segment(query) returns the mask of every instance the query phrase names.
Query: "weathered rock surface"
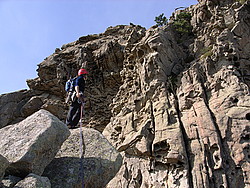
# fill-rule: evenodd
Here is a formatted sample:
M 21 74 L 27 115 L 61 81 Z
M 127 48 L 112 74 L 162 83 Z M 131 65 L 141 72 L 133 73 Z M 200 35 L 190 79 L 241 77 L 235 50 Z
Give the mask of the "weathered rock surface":
M 62 46 L 61 50 L 56 52 L 48 57 L 41 63 L 39 65 L 38 72 L 39 78 L 28 80 L 27 82 L 30 88 L 61 97 L 65 97 L 64 85 L 70 76 L 74 77 L 80 67 L 85 66 L 89 72 L 86 91 L 85 94 L 88 102 L 86 106 L 88 110 L 86 111 L 85 118 L 90 126 L 102 131 L 109 122 L 111 116 L 109 104 L 111 104 L 114 97 L 118 91 L 121 84 L 120 72 L 123 68 L 124 56 L 126 49 L 141 39 L 145 34 L 145 28 L 138 26 L 122 26 L 109 27 L 103 34 L 81 37 L 76 41 Z M 65 113 L 63 113 L 63 106 L 57 107 L 60 104 L 64 104 L 59 102 L 57 104 L 53 103 L 50 105 L 55 107 L 57 110 L 56 114 L 51 112 L 61 119 L 62 115 L 65 119 Z
M 126 58 L 127 63 L 124 68 L 123 75 L 124 83 L 113 101 L 113 117 L 105 129 L 103 133 L 109 140 L 114 145 L 121 151 L 125 152 L 124 159 L 124 164 L 120 171 L 116 182 L 111 182 L 108 187 L 114 187 L 119 184 L 119 187 L 141 187 L 153 186 L 160 187 L 173 187 L 175 183 L 182 187 L 188 186 L 188 165 L 183 136 L 180 123 L 178 119 L 178 113 L 175 107 L 174 95 L 168 91 L 166 85 L 171 83 L 170 77 L 175 74 L 179 74 L 182 69 L 186 55 L 177 44 L 174 39 L 173 31 L 166 29 L 148 30 L 144 38 L 135 47 L 131 49 L 130 55 Z M 183 178 L 174 178 L 178 171 L 178 176 Z M 172 49 L 167 47 L 172 45 Z M 129 175 L 124 175 L 129 171 Z M 126 68 L 132 66 L 134 68 Z
M 189 63 L 179 60 L 178 63 L 184 67 L 180 74 L 168 72 L 174 59 L 171 53 L 176 54 L 179 59 L 185 60 L 185 56 L 173 45 L 167 45 L 166 38 L 171 36 L 167 28 L 162 34 L 158 31 L 156 35 L 148 34 L 151 30 L 146 31 L 147 40 L 142 39 L 134 49 L 138 53 L 133 53 L 133 48 L 131 54 L 125 61 L 132 64 L 136 67 L 133 71 L 126 69 L 123 84 L 112 104 L 112 110 L 113 116 L 103 133 L 119 150 L 124 152 L 124 164 L 117 175 L 107 187 L 113 187 L 117 184 L 121 187 L 145 187 L 149 186 L 162 187 L 249 187 L 249 115 L 250 111 L 249 104 L 249 53 L 247 53 L 249 37 L 242 32 L 236 35 L 232 32 L 236 26 L 238 31 L 247 27 L 245 20 L 249 18 L 249 1 L 242 6 L 238 3 L 231 4 L 227 2 L 217 4 L 213 1 L 202 1 L 199 5 L 188 10 L 192 13 L 203 11 L 203 22 L 192 22 L 195 34 L 199 37 L 193 39 L 192 45 L 189 46 L 189 53 L 193 55 L 195 59 Z M 200 15 L 193 15 L 192 21 L 201 19 Z M 180 47 L 187 45 L 180 42 Z M 154 41 L 153 46 L 148 42 Z M 163 57 L 169 57 L 163 61 Z M 163 45 L 172 46 L 167 48 Z M 165 49 L 169 51 L 164 54 Z M 125 176 L 126 172 L 130 174 Z
M 7 188 L 13 188 L 18 182 L 22 180 L 22 178 L 14 176 L 8 175 L 10 176 L 6 176 L 2 181 L 2 187 Z
M 56 116 L 61 120 L 64 120 L 66 115 L 67 107 L 64 103 L 64 99 L 61 98 L 52 94 L 44 93 L 43 91 L 35 90 L 20 90 L 22 91 L 12 92 L 14 93 L 0 95 L 0 128 L 4 127 L 10 124 L 14 124 L 19 122 L 23 120 L 35 112 L 39 111 L 40 109 L 44 109 L 52 113 Z
M 9 162 L 6 158 L 1 155 L 0 156 L 0 181 L 1 181 L 5 173 L 6 168 L 9 166 Z
M 27 177 L 24 177 L 26 178 L 22 180 L 17 183 L 14 187 L 15 188 L 51 188 L 51 185 L 49 179 L 46 177 L 42 177 L 35 174 L 30 173 Z
M 81 176 L 83 172 L 84 178 L 84 183 L 85 187 L 102 188 L 115 176 L 119 169 L 122 163 L 122 159 L 121 155 L 117 151 L 106 139 L 102 134 L 97 131 L 93 129 L 87 128 L 83 128 L 83 142 L 82 149 L 84 152 L 84 156 L 82 156 L 82 164 L 83 169 L 81 171 L 80 165 L 81 161 L 80 142 L 80 130 L 78 129 L 71 130 L 71 134 L 69 138 L 65 141 L 55 158 L 48 166 L 44 171 L 43 175 L 48 177 L 50 180 L 53 188 L 62 188 L 60 187 L 69 188 L 82 187 L 82 181 Z
M 65 118 L 67 107 L 63 102 L 64 94 L 64 84 L 69 77 L 75 75 L 80 67 L 86 67 L 89 72 L 89 78 L 86 84 L 86 109 L 83 120 L 86 125 L 98 129 L 121 154 L 123 158 L 123 163 L 117 174 L 106 186 L 110 187 L 165 187 L 214 187 L 245 188 L 250 186 L 250 165 L 249 161 L 250 151 L 249 139 L 250 107 L 250 1 L 220 0 L 199 0 L 198 4 L 184 10 L 179 10 L 175 12 L 167 25 L 163 27 L 153 27 L 147 30 L 136 25 L 110 27 L 102 34 L 80 37 L 77 41 L 64 45 L 47 58 L 39 65 L 38 72 L 39 77 L 27 81 L 32 95 L 23 98 L 21 93 L 11 95 L 20 95 L 17 101 L 5 102 L 8 95 L 0 96 L 2 114 L 0 120 L 1 128 L 14 121 L 18 121 L 33 113 L 41 108 L 49 111 L 61 119 Z M 55 159 L 58 163 L 53 165 L 60 166 L 59 160 L 65 161 L 79 158 L 76 150 L 70 146 L 66 153 L 73 150 L 71 157 L 63 156 Z M 70 174 L 66 169 L 64 174 Z
M 63 143 L 69 135 L 70 133 L 67 127 L 57 118 L 49 112 L 44 110 L 40 110 L 19 123 L 5 127 L 1 129 L 0 140 L 0 154 L 7 158 L 10 164 L 6 170 L 7 174 L 16 175 L 20 177 L 24 177 L 30 173 L 35 173 L 41 175 L 44 169 L 53 159 Z
M 31 97 L 32 93 L 31 91 L 23 90 L 21 91 L 19 91 L 8 94 L 0 95 L 0 102 L 1 106 L 0 111 L 0 128 L 1 128 L 13 122 L 20 120 L 22 120 L 21 109 L 24 104 L 25 104 L 29 97 Z

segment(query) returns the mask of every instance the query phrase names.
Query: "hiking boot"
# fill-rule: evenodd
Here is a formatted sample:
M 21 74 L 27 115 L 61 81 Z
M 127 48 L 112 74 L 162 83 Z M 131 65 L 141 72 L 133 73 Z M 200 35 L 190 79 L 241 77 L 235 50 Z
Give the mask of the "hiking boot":
M 76 129 L 78 127 L 74 126 L 73 126 L 69 124 L 66 126 L 70 129 Z
M 69 124 L 67 126 L 70 130 L 72 127 L 74 127 Z

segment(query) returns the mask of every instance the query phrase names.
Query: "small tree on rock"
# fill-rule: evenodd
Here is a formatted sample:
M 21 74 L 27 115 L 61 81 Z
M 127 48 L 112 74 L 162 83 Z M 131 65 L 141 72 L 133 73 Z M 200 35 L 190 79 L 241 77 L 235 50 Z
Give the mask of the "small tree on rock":
M 163 26 L 167 24 L 167 20 L 168 20 L 164 15 L 164 13 L 160 14 L 157 18 L 156 16 L 155 19 L 154 21 L 155 21 L 157 26 Z

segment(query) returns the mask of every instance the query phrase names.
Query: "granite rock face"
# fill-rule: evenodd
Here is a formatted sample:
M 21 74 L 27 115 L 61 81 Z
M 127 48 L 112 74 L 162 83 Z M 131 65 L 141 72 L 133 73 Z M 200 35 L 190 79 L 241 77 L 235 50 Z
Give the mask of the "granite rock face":
M 250 167 L 249 163 L 250 149 L 249 141 L 250 109 L 250 10 L 250 1 L 220 0 L 199 0 L 198 4 L 183 10 L 178 10 L 174 13 L 166 26 L 146 29 L 135 25 L 109 27 L 104 33 L 80 37 L 77 41 L 64 45 L 47 58 L 39 65 L 38 72 L 39 78 L 27 80 L 31 94 L 22 98 L 23 94 L 17 93 L 21 98 L 9 104 L 2 99 L 14 94 L 0 96 L 1 112 L 9 111 L 10 115 L 0 117 L 1 128 L 14 121 L 18 121 L 40 109 L 46 109 L 61 119 L 65 119 L 67 105 L 63 103 L 65 95 L 64 85 L 69 76 L 75 76 L 79 68 L 84 67 L 89 71 L 86 92 L 86 106 L 83 121 L 85 125 L 101 131 L 106 138 L 122 155 L 123 161 L 116 176 L 105 186 L 110 188 L 123 187 L 165 187 L 215 187 L 244 188 L 250 186 Z M 72 157 L 78 152 L 70 147 L 74 151 Z M 8 104 L 13 106 L 10 111 Z
M 171 36 L 167 27 L 164 31 L 149 35 L 150 30 L 146 31 L 147 40 L 142 39 L 135 48 L 136 54 L 132 50 L 125 61 L 135 65 L 133 70 L 125 71 L 123 84 L 112 104 L 112 110 L 113 116 L 103 133 L 118 150 L 124 153 L 124 164 L 114 179 L 110 183 L 107 187 L 115 187 L 116 183 L 121 187 L 226 187 L 249 187 L 249 126 L 250 122 L 249 93 L 249 50 L 248 46 L 249 38 L 247 26 L 249 15 L 249 1 L 244 4 L 226 2 L 220 3 L 213 1 L 202 1 L 197 5 L 185 10 L 192 14 L 191 24 L 194 36 L 189 36 L 189 44 L 185 41 L 177 43 L 179 47 L 188 47 L 189 49 L 175 47 L 174 42 L 170 45 L 164 39 Z M 174 61 L 178 68 L 179 72 L 173 72 L 171 65 Z M 186 61 L 188 56 L 192 55 L 194 59 L 190 62 Z M 177 62 L 171 54 L 177 54 Z M 183 14 L 182 11 L 175 14 Z M 155 41 L 152 46 L 151 41 Z M 126 177 L 127 172 L 131 172 Z

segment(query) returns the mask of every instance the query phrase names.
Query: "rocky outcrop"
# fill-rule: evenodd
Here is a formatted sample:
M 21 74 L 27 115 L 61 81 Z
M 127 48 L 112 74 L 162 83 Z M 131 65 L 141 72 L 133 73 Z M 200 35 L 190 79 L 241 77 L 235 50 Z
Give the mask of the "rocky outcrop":
M 45 188 L 51 188 L 51 185 L 49 179 L 47 177 L 43 177 L 30 173 L 32 174 L 30 174 L 24 179 L 18 182 L 14 187 L 15 188 L 40 188 L 38 187 Z
M 32 95 L 32 93 L 31 91 L 23 90 L 22 91 L 12 92 L 14 93 L 0 95 L 0 102 L 1 106 L 0 111 L 0 128 L 1 128 L 9 124 L 17 122 L 22 120 L 21 109 L 22 107 L 28 100 Z
M 86 107 L 83 120 L 84 125 L 98 129 L 119 152 L 123 158 L 121 167 L 116 175 L 109 183 L 105 181 L 106 187 L 197 187 L 217 187 L 242 188 L 250 186 L 249 146 L 250 96 L 249 98 L 250 74 L 250 37 L 249 21 L 250 15 L 250 1 L 220 0 L 199 0 L 198 4 L 189 8 L 175 12 L 166 26 L 147 29 L 135 25 L 110 27 L 102 34 L 80 37 L 77 41 L 64 45 L 47 58 L 39 65 L 38 72 L 39 77 L 27 81 L 30 89 L 31 94 L 26 97 L 19 93 L 0 96 L 2 112 L 7 112 L 12 115 L 0 116 L 1 128 L 14 121 L 18 121 L 42 108 L 48 110 L 61 119 L 65 118 L 67 107 L 63 102 L 65 93 L 64 84 L 69 77 L 75 75 L 80 67 L 86 67 L 89 72 L 86 91 Z M 60 159 L 65 164 L 69 158 L 77 159 L 78 151 L 71 145 L 65 152 L 74 151 L 72 155 L 67 154 L 63 157 L 56 158 L 53 165 L 59 166 Z M 5 102 L 9 95 L 20 95 L 18 102 L 14 100 L 11 104 Z M 70 174 L 69 168 L 61 170 L 66 174 Z M 74 178 L 74 184 L 79 182 Z M 8 105 L 12 107 L 10 111 Z
M 175 107 L 175 99 L 173 94 L 168 92 L 166 85 L 174 81 L 169 79 L 183 70 L 186 57 L 185 53 L 178 45 L 171 30 L 167 29 L 156 29 L 148 30 L 144 38 L 135 47 L 131 49 L 130 55 L 126 58 L 127 63 L 124 69 L 123 78 L 124 82 L 114 100 L 112 106 L 113 117 L 105 129 L 103 133 L 109 140 L 114 145 L 118 148 L 118 151 L 124 152 L 124 165 L 119 172 L 121 175 L 117 177 L 117 182 L 111 182 L 108 187 L 113 187 L 118 184 L 118 187 L 124 187 L 128 186 L 137 187 L 144 187 L 151 186 L 162 187 L 173 186 L 178 181 L 179 186 L 184 187 L 188 185 L 188 164 L 182 132 L 178 118 L 178 113 Z M 176 171 L 180 171 L 181 180 L 179 179 L 175 180 Z M 128 171 L 130 175 L 122 177 Z M 169 179 L 170 174 L 172 174 L 173 180 Z M 169 183 L 166 179 L 170 180 Z M 133 66 L 133 68 L 128 67 Z
M 249 151 L 249 138 L 246 138 L 249 133 L 249 120 L 248 115 L 250 111 L 248 102 L 249 100 L 249 67 L 249 53 L 244 49 L 248 48 L 247 42 L 243 45 L 243 41 L 249 41 L 249 37 L 242 33 L 238 35 L 234 33 L 235 28 L 246 28 L 245 18 L 247 20 L 250 14 L 250 3 L 248 2 L 243 5 L 236 3 L 231 4 L 229 3 L 219 7 L 212 2 L 201 3 L 200 6 L 207 8 L 206 15 L 210 19 L 204 23 L 208 27 L 203 27 L 194 25 L 195 32 L 202 37 L 195 40 L 194 49 L 197 48 L 196 44 L 202 45 L 198 48 L 209 49 L 206 53 L 195 52 L 199 58 L 187 71 L 183 72 L 180 82 L 181 86 L 177 89 L 177 93 L 181 115 L 181 119 L 185 132 L 189 141 L 189 160 L 194 164 L 191 171 L 193 185 L 197 187 L 208 185 L 217 187 L 245 187 L 249 186 Z M 200 9 L 199 5 L 195 10 Z
M 79 68 L 83 66 L 87 68 L 89 72 L 87 86 L 85 93 L 87 100 L 85 119 L 90 126 L 102 131 L 109 122 L 111 116 L 109 104 L 110 105 L 114 97 L 118 91 L 121 84 L 120 72 L 123 68 L 124 54 L 128 48 L 141 39 L 145 34 L 145 28 L 138 26 L 123 26 L 109 27 L 104 33 L 97 35 L 81 37 L 76 41 L 62 46 L 61 50 L 57 50 L 54 54 L 46 58 L 43 62 L 39 64 L 38 72 L 39 78 L 26 81 L 31 89 L 42 91 L 46 93 L 61 97 L 65 97 L 64 85 L 68 78 L 76 75 Z M 58 114 L 60 118 L 65 116 L 62 111 L 62 106 L 54 114 Z M 58 109 L 57 106 L 65 103 L 63 102 L 58 102 L 57 104 L 52 103 L 55 109 Z
M 67 107 L 64 103 L 64 100 L 61 98 L 52 94 L 44 93 L 43 91 L 35 90 L 20 90 L 22 91 L 12 92 L 14 93 L 0 95 L 0 106 L 1 104 L 0 112 L 0 128 L 4 127 L 8 125 L 17 123 L 23 120 L 34 113 L 42 109 L 46 110 L 52 113 L 57 116 L 60 120 L 64 120 L 66 115 Z
M 83 128 L 83 137 L 82 152 L 83 150 L 85 155 L 81 156 L 80 141 L 80 129 L 71 130 L 71 135 L 64 143 L 53 161 L 48 165 L 43 174 L 50 179 L 52 187 L 57 188 L 66 187 L 64 188 L 82 187 L 82 180 L 81 176 L 84 176 L 84 180 L 83 180 L 85 187 L 90 187 L 101 188 L 105 186 L 116 174 L 120 167 L 122 163 L 122 157 L 110 143 L 106 140 L 102 134 L 95 130 L 87 128 Z M 79 165 L 79 164 L 82 164 L 82 170 Z
M 26 80 L 31 90 L 2 95 L 0 97 L 1 112 L 0 127 L 19 122 L 40 109 L 44 109 L 50 112 L 56 116 L 61 120 L 65 120 L 68 107 L 64 101 L 65 96 L 64 85 L 69 78 L 77 75 L 77 70 L 85 65 L 90 73 L 87 83 L 86 96 L 88 100 L 86 107 L 89 109 L 85 115 L 88 124 L 102 131 L 109 122 L 111 115 L 109 105 L 118 91 L 121 84 L 120 72 L 123 68 L 124 54 L 127 48 L 131 46 L 142 38 L 145 34 L 145 28 L 133 25 L 129 26 L 120 25 L 115 27 L 109 27 L 103 34 L 85 36 L 81 37 L 76 41 L 62 46 L 61 49 L 56 49 L 55 52 L 38 65 L 38 78 Z
M 40 175 L 43 173 L 44 169 L 53 159 L 63 143 L 69 135 L 69 131 L 65 124 L 60 121 L 54 116 L 50 113 L 44 110 L 40 110 L 20 123 L 14 125 L 10 125 L 1 129 L 0 140 L 0 154 L 7 158 L 10 164 L 6 170 L 7 174 L 15 175 L 20 177 L 24 177 L 30 173 L 34 173 Z
M 248 77 L 249 55 L 245 49 L 249 36 L 242 33 L 236 36 L 233 31 L 238 27 L 244 30 L 249 14 L 249 1 L 243 5 L 238 3 L 230 4 L 229 2 L 219 3 L 212 1 L 202 1 L 200 4 L 177 14 L 184 16 L 189 11 L 193 13 L 192 22 L 194 38 L 190 36 L 188 50 L 189 56 L 193 54 L 194 60 L 188 63 L 185 54 L 186 41 L 179 41 L 180 50 L 174 46 L 174 42 L 169 45 L 164 38 L 170 38 L 169 28 L 157 30 L 156 35 L 151 34 L 146 40 L 142 39 L 134 49 L 138 53 L 131 51 L 131 55 L 127 57 L 127 61 L 136 67 L 131 71 L 125 71 L 124 82 L 112 104 L 113 116 L 103 133 L 118 150 L 124 152 L 124 164 L 115 178 L 110 183 L 108 187 L 113 187 L 117 184 L 121 187 L 145 187 L 149 186 L 164 187 L 245 187 L 249 186 L 249 103 L 249 81 Z M 172 54 L 177 54 L 178 60 L 175 66 L 181 67 L 177 73 L 171 71 L 171 63 L 175 62 Z M 179 32 L 176 36 L 186 37 Z M 131 85 L 127 78 L 132 78 Z M 173 26 L 177 20 L 173 20 Z M 131 172 L 126 177 L 127 172 Z M 153 39 L 154 43 L 150 44 Z M 168 59 L 164 57 L 172 57 Z

